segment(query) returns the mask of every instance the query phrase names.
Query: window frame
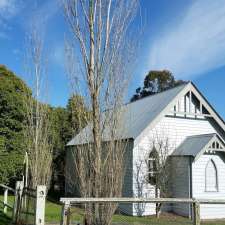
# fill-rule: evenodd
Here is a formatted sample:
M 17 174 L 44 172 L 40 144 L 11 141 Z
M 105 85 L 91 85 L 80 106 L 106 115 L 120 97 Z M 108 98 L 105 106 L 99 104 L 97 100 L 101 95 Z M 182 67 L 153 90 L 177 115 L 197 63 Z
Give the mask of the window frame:
M 154 146 L 152 150 L 149 154 L 149 156 L 147 162 L 147 180 L 148 184 L 153 185 L 151 186 L 155 186 L 157 182 L 157 177 L 156 177 L 158 172 L 157 169 L 157 162 L 159 155 L 158 157 L 158 152 Z M 152 163 L 151 167 L 150 164 L 150 163 Z
M 216 165 L 213 159 L 212 159 L 208 160 L 208 161 L 205 168 L 205 192 L 219 192 L 219 187 L 218 174 L 218 170 Z M 209 188 L 207 184 L 207 169 L 210 163 L 212 163 L 213 166 L 215 170 L 216 179 L 216 183 L 215 190 L 209 189 Z

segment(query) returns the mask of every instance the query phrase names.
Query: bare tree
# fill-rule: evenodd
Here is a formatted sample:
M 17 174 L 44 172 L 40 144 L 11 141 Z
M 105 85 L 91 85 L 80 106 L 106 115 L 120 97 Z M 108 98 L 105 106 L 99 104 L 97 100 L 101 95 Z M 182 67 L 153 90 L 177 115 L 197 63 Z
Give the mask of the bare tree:
M 74 159 L 80 194 L 84 197 L 117 197 L 121 196 L 122 192 L 124 169 L 124 156 L 127 145 L 127 141 L 124 128 L 120 123 L 124 108 L 122 104 L 129 79 L 133 69 L 136 43 L 134 41 L 138 35 L 131 34 L 129 28 L 137 12 L 137 0 L 71 0 L 62 0 L 67 21 L 72 32 L 72 39 L 73 51 L 71 45 L 66 49 L 69 54 L 70 66 L 69 72 L 75 72 L 69 77 L 73 77 L 75 91 L 78 95 L 82 95 L 90 112 L 87 121 L 88 125 L 81 132 L 78 137 L 83 145 L 76 145 L 75 150 Z M 117 206 L 116 204 L 95 204 L 86 208 L 86 223 L 91 224 L 109 224 L 113 214 Z M 77 61 L 70 55 L 74 55 L 82 59 L 77 65 L 79 69 L 72 66 Z
M 156 128 L 150 131 L 149 135 L 147 135 L 143 147 L 140 146 L 140 150 L 142 153 L 137 160 L 135 169 L 136 191 L 139 197 L 145 197 L 149 192 L 150 188 L 154 187 L 155 197 L 156 198 L 160 197 L 164 198 L 171 197 L 171 186 L 170 182 L 171 178 L 171 170 L 170 165 L 171 167 L 170 159 L 169 155 L 176 145 L 169 137 L 168 131 L 166 127 Z M 157 218 L 158 218 L 162 208 L 162 204 L 156 204 L 156 214 Z M 144 205 L 137 207 L 137 212 L 144 213 L 146 207 Z
M 170 169 L 169 150 L 169 139 L 167 138 L 163 140 L 158 138 L 153 143 L 153 147 L 152 151 L 156 150 L 157 154 L 156 153 L 154 157 L 155 163 L 155 168 L 156 170 L 154 175 L 155 183 L 155 196 L 156 198 L 160 197 L 162 198 L 166 198 L 170 197 L 171 193 L 170 192 L 170 175 L 171 167 Z M 158 219 L 161 210 L 162 204 L 158 203 L 157 205 L 156 203 L 156 215 Z
M 46 95 L 47 90 L 45 84 L 46 86 L 46 79 L 45 62 L 43 56 L 43 40 L 37 27 L 33 26 L 27 38 L 27 52 L 26 57 L 27 71 L 28 75 L 31 79 L 32 85 L 32 90 L 33 94 L 25 96 L 26 114 L 27 121 L 25 126 L 25 137 L 29 162 L 29 186 L 32 188 L 36 188 L 37 185 L 45 185 L 49 187 L 51 178 L 51 174 L 52 152 L 53 146 L 50 139 L 50 114 L 48 105 L 44 102 L 44 98 Z
M 146 180 L 146 172 L 143 168 L 146 163 L 146 161 L 144 160 L 138 160 L 135 164 L 135 171 L 134 175 L 135 181 L 135 188 L 136 190 L 135 197 L 141 198 L 145 197 L 145 190 L 147 181 Z M 136 203 L 138 204 L 134 204 L 135 212 L 136 212 L 138 216 L 143 216 L 144 213 L 146 209 L 146 203 Z

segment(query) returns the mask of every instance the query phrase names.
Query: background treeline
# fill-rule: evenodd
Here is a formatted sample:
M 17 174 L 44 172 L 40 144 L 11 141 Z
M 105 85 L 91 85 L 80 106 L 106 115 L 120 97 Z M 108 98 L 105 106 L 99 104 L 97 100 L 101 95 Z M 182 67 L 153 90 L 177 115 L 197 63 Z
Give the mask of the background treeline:
M 0 183 L 14 185 L 15 180 L 22 179 L 23 164 L 25 153 L 27 147 L 26 145 L 28 138 L 25 131 L 27 127 L 28 120 L 26 112 L 26 100 L 29 95 L 34 101 L 38 101 L 33 98 L 31 89 L 17 76 L 3 65 L 0 65 Z M 73 95 L 68 99 L 67 107 L 54 107 L 40 102 L 47 110 L 50 126 L 49 134 L 53 149 L 52 154 L 53 154 L 51 183 L 49 190 L 50 194 L 52 193 L 62 195 L 64 194 L 64 175 L 66 145 L 71 138 L 78 133 L 80 129 L 86 125 L 87 118 L 89 118 L 90 113 L 85 105 L 84 100 L 81 96 Z M 135 92 L 130 101 L 135 101 L 148 96 L 156 94 L 163 91 L 177 86 L 186 83 L 186 81 L 180 80 L 176 80 L 170 71 L 163 70 L 161 71 L 149 71 L 146 75 L 142 87 L 138 87 Z
M 31 90 L 21 79 L 3 65 L 0 65 L 0 183 L 9 184 L 13 185 L 16 179 L 21 178 L 22 173 L 24 157 L 26 149 L 25 142 L 26 137 L 24 133 L 26 121 L 25 104 L 24 100 L 26 95 L 32 95 Z M 76 109 L 82 107 L 82 111 L 86 109 L 80 96 L 71 96 L 66 107 L 53 107 L 47 104 L 51 128 L 50 134 L 53 145 L 53 154 L 52 175 L 50 191 L 62 192 L 64 187 L 64 164 L 66 144 L 77 131 L 76 126 Z

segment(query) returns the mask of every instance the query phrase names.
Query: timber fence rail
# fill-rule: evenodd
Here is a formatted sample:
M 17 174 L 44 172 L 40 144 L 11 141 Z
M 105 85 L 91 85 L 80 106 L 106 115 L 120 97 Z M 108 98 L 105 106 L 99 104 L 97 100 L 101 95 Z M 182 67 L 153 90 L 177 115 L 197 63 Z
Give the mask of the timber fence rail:
M 35 188 L 37 189 L 33 189 L 25 187 L 24 186 L 23 181 L 18 181 L 17 180 L 15 189 L 14 189 L 3 184 L 0 184 L 0 189 L 3 189 L 4 193 L 3 202 L 0 198 L 0 206 L 2 202 L 3 208 L 4 215 L 5 214 L 7 214 L 7 210 L 8 208 L 12 210 L 12 221 L 14 224 L 37 225 L 44 225 L 45 223 L 45 212 L 46 190 L 46 186 L 40 185 Z M 12 192 L 13 194 L 13 199 L 11 199 L 11 204 L 9 204 L 8 199 L 8 192 Z
M 0 188 L 3 190 L 4 194 L 3 200 L 0 199 L 0 203 L 2 204 L 3 208 L 3 213 L 6 214 L 7 214 L 8 208 L 12 210 L 13 210 L 13 205 L 12 205 L 8 202 L 8 198 L 10 191 L 14 196 L 15 192 L 15 189 L 12 188 L 3 184 L 0 184 Z
M 45 209 L 46 191 L 46 187 L 41 185 L 36 187 L 36 189 L 32 189 L 27 187 L 22 187 L 21 200 L 18 208 L 19 214 L 18 212 L 16 223 L 21 223 L 27 225 L 44 225 L 45 223 Z
M 61 198 L 60 201 L 62 203 L 62 207 L 61 220 L 60 225 L 67 225 L 71 224 L 71 220 L 72 210 L 73 207 L 77 207 L 76 210 L 84 209 L 88 204 L 90 205 L 97 204 L 101 205 L 108 204 L 112 204 L 125 205 L 130 203 L 134 203 L 143 205 L 148 203 L 153 204 L 159 204 L 163 205 L 168 204 L 187 204 L 191 206 L 191 218 L 184 220 L 171 222 L 171 224 L 187 224 L 199 225 L 201 224 L 200 215 L 200 204 L 225 204 L 225 199 L 218 200 L 206 199 L 183 198 Z M 157 222 L 150 222 L 144 222 L 144 224 L 157 224 Z M 80 221 L 76 224 L 81 224 L 85 221 Z M 119 222 L 118 222 L 115 224 L 124 224 Z M 165 224 L 170 224 L 165 221 Z M 148 219 L 145 217 L 145 221 Z M 158 224 L 164 224 L 163 222 Z M 133 217 L 129 217 L 130 219 Z M 134 218 L 135 221 L 135 217 Z

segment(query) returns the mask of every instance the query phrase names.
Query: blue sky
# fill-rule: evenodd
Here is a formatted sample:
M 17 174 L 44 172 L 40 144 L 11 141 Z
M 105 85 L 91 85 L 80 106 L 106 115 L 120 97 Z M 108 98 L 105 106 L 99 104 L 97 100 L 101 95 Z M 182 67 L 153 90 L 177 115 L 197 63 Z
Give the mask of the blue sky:
M 172 71 L 176 78 L 193 81 L 224 119 L 225 117 L 225 0 L 175 0 L 171 1 L 167 0 L 140 0 L 142 16 L 144 21 L 144 33 L 140 41 L 141 45 L 137 60 L 137 64 L 133 79 L 129 91 L 130 96 L 142 82 L 145 74 L 152 69 L 168 69 Z M 4 64 L 29 83 L 24 71 L 25 35 L 32 20 L 39 21 L 45 34 L 45 47 L 47 50 L 49 82 L 49 102 L 55 106 L 65 106 L 70 93 L 68 82 L 65 72 L 64 65 L 64 43 L 65 37 L 68 32 L 64 17 L 57 0 L 0 0 L 0 64 Z

